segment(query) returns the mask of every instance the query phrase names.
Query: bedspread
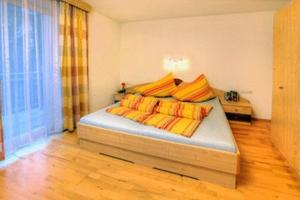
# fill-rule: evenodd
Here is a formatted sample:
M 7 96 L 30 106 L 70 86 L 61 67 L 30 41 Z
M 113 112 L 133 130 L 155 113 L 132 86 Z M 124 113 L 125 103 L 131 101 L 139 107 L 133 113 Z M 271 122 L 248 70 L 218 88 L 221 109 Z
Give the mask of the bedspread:
M 152 112 L 146 112 L 144 109 L 142 110 L 135 109 L 131 106 L 125 106 L 131 104 L 130 100 L 135 101 L 135 105 L 139 101 L 144 102 L 148 102 L 153 105 L 153 97 L 129 96 L 122 100 L 127 102 L 125 103 L 121 101 L 121 106 L 109 108 L 106 111 L 112 114 L 118 115 L 132 120 L 146 125 L 153 126 L 157 128 L 165 130 L 171 133 L 177 134 L 188 137 L 191 137 L 197 128 L 200 124 L 204 117 L 206 117 L 212 108 L 212 106 L 206 104 L 206 105 L 186 103 L 175 101 L 166 102 L 165 100 L 157 100 L 158 103 Z M 147 98 L 152 98 L 151 101 L 147 101 Z

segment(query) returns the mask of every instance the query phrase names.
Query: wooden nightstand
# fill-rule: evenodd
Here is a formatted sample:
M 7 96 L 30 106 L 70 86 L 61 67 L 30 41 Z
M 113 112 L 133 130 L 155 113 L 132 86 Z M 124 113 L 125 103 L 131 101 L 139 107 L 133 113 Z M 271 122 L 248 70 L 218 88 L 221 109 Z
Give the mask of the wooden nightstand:
M 231 122 L 235 123 L 251 125 L 252 113 L 252 108 L 251 104 L 247 99 L 240 97 L 240 100 L 237 102 L 230 101 L 226 101 L 224 98 L 224 91 L 220 91 L 220 90 L 215 93 L 218 95 L 218 96 L 225 112 L 228 120 Z
M 127 94 L 123 93 L 115 93 L 114 96 L 114 103 L 120 102 L 119 101 L 123 98 L 125 98 L 123 97 Z

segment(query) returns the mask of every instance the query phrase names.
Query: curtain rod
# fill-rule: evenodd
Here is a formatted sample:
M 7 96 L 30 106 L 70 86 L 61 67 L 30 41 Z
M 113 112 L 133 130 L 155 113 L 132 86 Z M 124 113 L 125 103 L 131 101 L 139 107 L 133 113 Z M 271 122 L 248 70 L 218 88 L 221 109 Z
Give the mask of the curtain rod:
M 87 3 L 80 0 L 60 0 L 74 6 L 79 8 L 87 12 L 91 12 L 92 8 L 91 5 L 90 5 Z

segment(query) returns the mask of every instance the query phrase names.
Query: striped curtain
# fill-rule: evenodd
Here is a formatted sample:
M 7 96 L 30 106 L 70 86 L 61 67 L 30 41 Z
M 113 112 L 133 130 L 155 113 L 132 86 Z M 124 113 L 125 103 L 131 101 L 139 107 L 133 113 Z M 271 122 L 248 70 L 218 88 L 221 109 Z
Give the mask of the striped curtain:
M 64 2 L 60 2 L 60 34 L 61 56 L 62 83 L 63 101 L 63 126 L 64 130 L 73 131 L 76 127 L 76 123 L 79 121 L 80 117 L 88 113 L 88 56 L 88 48 L 87 44 L 88 34 L 87 30 L 88 23 L 87 16 L 87 12 L 84 11 Z

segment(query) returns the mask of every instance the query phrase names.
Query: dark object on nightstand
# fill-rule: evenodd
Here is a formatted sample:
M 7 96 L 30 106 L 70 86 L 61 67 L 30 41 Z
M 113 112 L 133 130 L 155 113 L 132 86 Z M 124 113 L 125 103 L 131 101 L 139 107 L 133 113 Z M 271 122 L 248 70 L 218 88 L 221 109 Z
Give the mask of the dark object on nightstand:
M 127 93 L 115 93 L 114 96 L 114 103 L 116 103 L 122 100 L 122 98 L 124 98 L 126 94 Z
M 126 93 L 126 89 L 122 89 L 117 92 L 120 94 L 125 94 Z
M 230 92 L 225 92 L 224 95 L 224 99 L 227 101 L 235 101 L 235 102 L 239 101 L 239 95 L 237 91 L 228 91 Z

